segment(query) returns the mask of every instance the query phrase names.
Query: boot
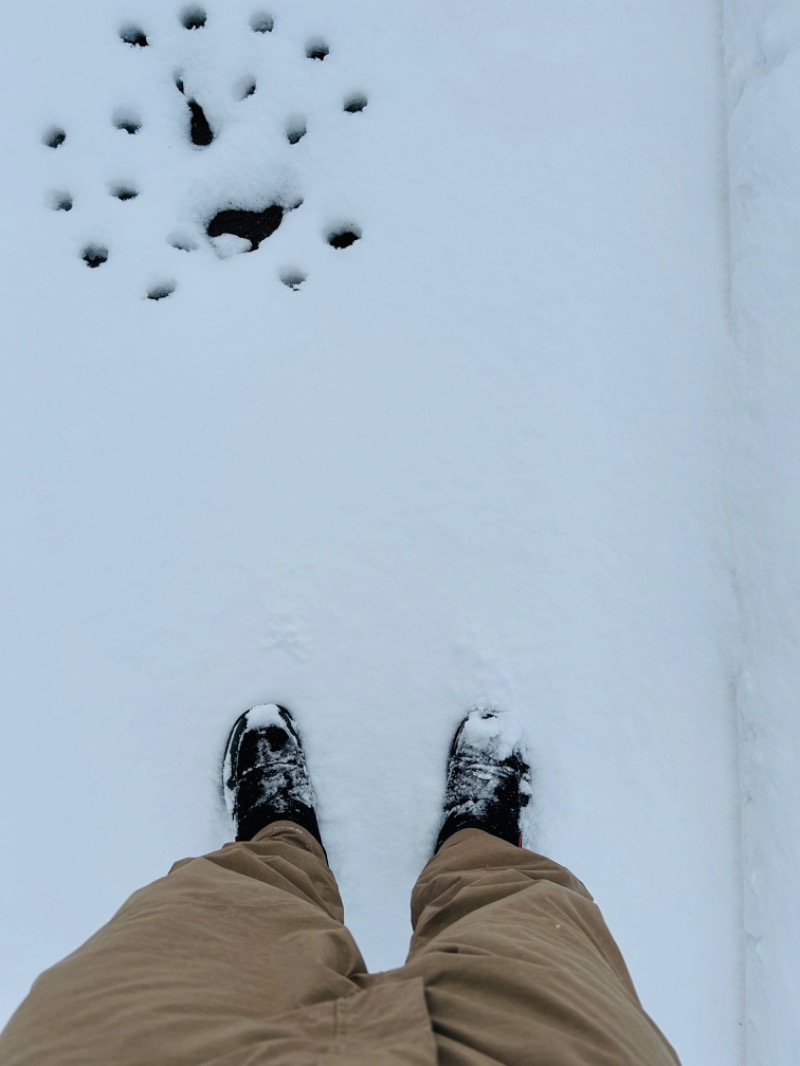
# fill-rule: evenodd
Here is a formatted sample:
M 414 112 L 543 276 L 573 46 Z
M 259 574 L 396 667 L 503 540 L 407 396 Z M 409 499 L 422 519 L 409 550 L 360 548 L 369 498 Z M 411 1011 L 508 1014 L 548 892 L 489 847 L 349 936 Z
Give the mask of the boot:
M 455 734 L 450 754 L 444 805 L 444 818 L 436 844 L 436 852 L 455 831 L 466 828 L 478 828 L 521 847 L 521 812 L 530 801 L 531 793 L 530 769 L 523 751 L 520 726 L 516 718 L 508 713 L 494 710 L 474 710 L 462 721 Z
M 274 704 L 253 707 L 237 719 L 227 741 L 223 763 L 223 789 L 227 807 L 236 825 L 238 840 L 247 841 L 267 825 L 278 820 L 290 820 L 304 827 L 321 843 L 321 838 L 315 808 L 315 798 L 299 734 L 289 711 Z

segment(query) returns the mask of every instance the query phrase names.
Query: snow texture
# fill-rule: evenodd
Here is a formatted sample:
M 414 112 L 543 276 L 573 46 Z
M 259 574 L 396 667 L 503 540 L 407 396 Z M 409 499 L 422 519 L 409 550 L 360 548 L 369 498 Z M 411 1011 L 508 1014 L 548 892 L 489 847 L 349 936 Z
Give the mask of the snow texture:
M 247 727 L 251 729 L 261 729 L 274 725 L 285 730 L 285 723 L 280 714 L 279 708 L 274 704 L 263 704 L 252 708 L 247 712 L 246 717 Z
M 798 440 L 800 241 L 800 26 L 791 0 L 696 0 L 486 4 L 411 0 L 399 5 L 216 1 L 185 8 L 158 0 L 86 0 L 76 7 L 49 1 L 5 10 L 0 52 L 3 211 L 0 422 L 3 453 L 3 840 L 0 1013 L 7 1017 L 39 972 L 78 946 L 139 886 L 232 837 L 218 781 L 230 726 L 245 709 L 274 700 L 293 711 L 307 752 L 325 842 L 353 930 L 372 970 L 401 965 L 408 945 L 408 894 L 437 837 L 450 737 L 469 706 L 504 706 L 520 716 L 535 771 L 529 844 L 572 868 L 594 894 L 622 948 L 643 1002 L 689 1066 L 790 1066 L 799 1043 L 797 962 L 798 718 L 800 610 Z M 236 209 L 263 217 L 258 244 L 225 227 Z
M 740 422 L 731 444 L 737 479 L 733 490 L 734 577 L 740 605 L 742 655 L 735 688 L 740 740 L 740 792 L 744 881 L 743 914 L 746 973 L 744 1009 L 747 1066 L 796 1063 L 800 1044 L 800 979 L 797 962 L 800 951 L 800 913 L 797 906 L 800 828 L 800 715 L 796 712 L 800 680 L 800 558 L 800 430 L 797 416 L 800 393 L 800 59 L 800 8 L 791 0 L 725 0 L 725 48 L 730 170 L 731 299 Z
M 474 711 L 469 714 L 460 735 L 458 747 L 461 752 L 469 748 L 479 751 L 487 751 L 495 760 L 502 762 L 518 752 L 525 759 L 521 725 L 517 716 L 512 713 L 486 709 Z

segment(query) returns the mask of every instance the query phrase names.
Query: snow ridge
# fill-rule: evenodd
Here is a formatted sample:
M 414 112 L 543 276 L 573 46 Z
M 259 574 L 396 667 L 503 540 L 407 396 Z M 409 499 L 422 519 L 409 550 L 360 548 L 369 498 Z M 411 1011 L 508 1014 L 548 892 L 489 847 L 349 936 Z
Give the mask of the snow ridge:
M 739 476 L 736 536 L 738 592 L 742 613 L 743 663 L 735 693 L 739 725 L 742 844 L 744 872 L 745 1052 L 747 1066 L 791 1066 L 800 1047 L 797 959 L 800 954 L 800 918 L 795 901 L 800 866 L 795 847 L 800 835 L 800 788 L 797 767 L 800 757 L 800 717 L 796 712 L 800 678 L 800 568 L 795 547 L 800 537 L 797 404 L 800 393 L 800 365 L 798 361 L 800 260 L 800 10 L 793 0 L 724 0 L 731 228 L 731 308 L 738 363 L 740 412 L 744 425 L 736 466 Z

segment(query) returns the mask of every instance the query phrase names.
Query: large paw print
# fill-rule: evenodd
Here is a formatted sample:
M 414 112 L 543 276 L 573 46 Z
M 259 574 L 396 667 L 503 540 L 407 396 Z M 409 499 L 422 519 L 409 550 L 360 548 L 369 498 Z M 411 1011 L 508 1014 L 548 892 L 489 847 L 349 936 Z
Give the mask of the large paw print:
M 146 298 L 157 302 L 176 292 L 182 254 L 201 252 L 210 264 L 259 249 L 280 230 L 283 237 L 306 206 L 306 185 L 321 177 L 318 143 L 353 134 L 344 128 L 369 106 L 364 90 L 350 86 L 346 69 L 337 66 L 336 51 L 324 37 L 302 34 L 296 19 L 283 38 L 272 14 L 261 10 L 242 20 L 226 9 L 216 16 L 195 4 L 165 15 L 152 27 L 132 21 L 119 27 L 117 47 L 123 86 L 137 85 L 109 114 L 108 130 L 98 132 L 94 151 L 70 135 L 69 125 L 54 124 L 43 132 L 42 143 L 54 153 L 55 181 L 48 197 L 48 206 L 74 222 L 76 242 L 91 223 L 94 238 L 77 247 L 78 257 L 91 270 L 110 269 L 126 260 L 135 273 L 137 256 L 162 274 L 143 287 Z M 339 253 L 362 238 L 361 228 L 351 214 L 325 216 L 317 203 L 314 223 L 319 241 Z M 286 264 L 285 236 L 282 262 L 273 263 L 276 278 L 297 292 L 309 276 L 304 264 Z M 109 167 L 99 186 L 87 173 L 103 155 L 98 145 L 104 148 Z M 123 269 L 119 277 L 131 278 L 131 271 Z

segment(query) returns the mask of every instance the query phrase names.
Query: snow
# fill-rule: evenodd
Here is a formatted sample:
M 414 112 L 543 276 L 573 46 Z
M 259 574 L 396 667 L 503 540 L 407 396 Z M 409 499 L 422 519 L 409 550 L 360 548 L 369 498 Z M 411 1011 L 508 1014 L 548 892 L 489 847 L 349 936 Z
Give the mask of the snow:
M 460 747 L 470 747 L 479 751 L 489 751 L 495 759 L 501 762 L 511 757 L 516 750 L 525 761 L 529 757 L 524 745 L 522 728 L 519 719 L 514 713 L 493 708 L 484 708 L 470 711 L 461 734 Z
M 234 255 L 252 251 L 252 241 L 230 234 L 224 234 L 218 237 L 210 238 L 211 243 L 218 255 L 222 258 L 228 258 Z
M 3 142 L 2 426 L 4 713 L 2 956 L 0 1015 L 9 1015 L 39 971 L 75 948 L 138 886 L 231 837 L 220 786 L 221 755 L 232 723 L 246 708 L 275 701 L 292 709 L 307 748 L 324 839 L 352 927 L 372 970 L 401 965 L 408 944 L 408 893 L 436 838 L 448 748 L 456 725 L 471 706 L 507 707 L 520 718 L 534 764 L 532 844 L 573 869 L 594 894 L 621 946 L 644 1004 L 690 1066 L 790 1064 L 797 1033 L 798 716 L 798 432 L 798 20 L 789 0 L 724 0 L 724 24 L 713 0 L 561 4 L 408 2 L 404 5 L 208 2 L 204 27 L 185 29 L 179 4 L 86 0 L 78 9 L 47 3 L 6 11 L 2 48 Z M 204 229 L 220 209 L 262 210 L 273 202 L 287 209 L 278 230 L 251 253 L 229 235 L 219 256 Z M 190 143 L 187 100 L 200 101 L 216 139 L 205 148 Z M 107 248 L 108 260 L 92 269 L 80 258 L 91 247 Z M 145 31 L 146 48 L 122 43 L 123 28 Z M 348 229 L 360 238 L 344 249 L 327 242 Z
M 795 1062 L 800 1041 L 800 982 L 797 972 L 800 920 L 797 907 L 798 847 L 800 836 L 800 719 L 795 711 L 800 682 L 797 648 L 800 635 L 800 570 L 796 547 L 800 537 L 800 430 L 798 424 L 800 309 L 796 298 L 800 281 L 800 146 L 796 135 L 800 118 L 800 15 L 795 4 L 781 0 L 753 4 L 726 0 L 725 19 L 726 90 L 729 114 L 732 299 L 739 409 L 748 432 L 733 441 L 738 477 L 734 498 L 736 581 L 741 607 L 743 656 L 736 687 L 740 743 L 740 793 L 744 871 L 743 919 L 746 968 L 745 1005 L 745 1045 L 748 1066 Z
M 276 725 L 282 728 L 286 727 L 284 721 L 280 714 L 279 709 L 275 704 L 265 704 L 251 708 L 247 713 L 246 719 L 248 727 L 257 729 L 266 727 L 270 725 Z

